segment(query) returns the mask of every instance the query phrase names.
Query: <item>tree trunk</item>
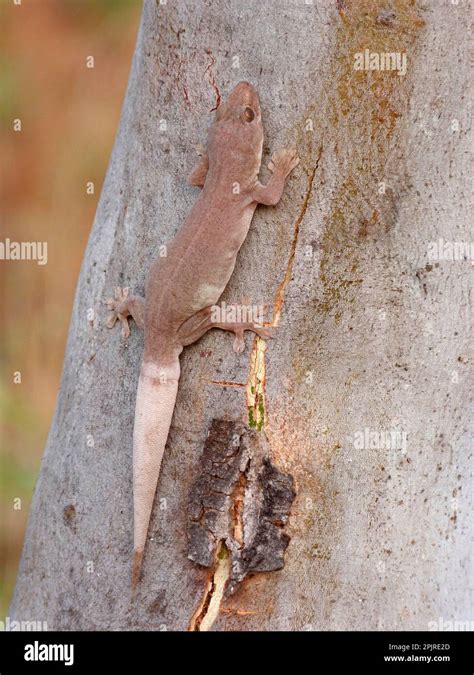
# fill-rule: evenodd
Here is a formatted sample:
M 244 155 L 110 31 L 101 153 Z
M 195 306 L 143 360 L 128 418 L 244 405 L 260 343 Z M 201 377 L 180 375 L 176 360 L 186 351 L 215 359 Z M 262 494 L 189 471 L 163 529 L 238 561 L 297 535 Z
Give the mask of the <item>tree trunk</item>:
M 449 243 L 469 241 L 466 157 L 468 150 L 468 3 L 357 0 L 274 3 L 245 0 L 160 3 L 148 0 L 145 6 L 120 126 L 78 284 L 58 402 L 34 498 L 10 617 L 47 621 L 49 629 L 205 629 L 220 630 L 429 629 L 448 621 L 472 619 L 468 580 L 472 498 L 469 492 L 469 259 L 450 259 Z M 133 598 L 130 591 L 132 548 L 132 435 L 135 395 L 144 337 L 133 325 L 130 339 L 106 328 L 106 301 L 118 284 L 142 293 L 150 261 L 178 230 L 198 193 L 185 182 L 216 105 L 239 80 L 252 81 L 260 95 L 265 130 L 264 165 L 274 150 L 296 144 L 301 159 L 277 207 L 259 207 L 223 300 L 230 303 L 246 297 L 269 305 L 268 317 L 277 327 L 273 341 L 247 339 L 246 353 L 234 355 L 230 335 L 213 330 L 183 353 L 178 398 L 155 501 L 141 581 Z M 188 558 L 189 500 L 202 467 L 202 452 L 213 418 L 250 425 L 266 446 L 273 467 L 292 477 L 297 494 L 284 532 L 291 537 L 282 570 L 252 573 L 219 600 L 228 572 L 219 560 L 208 569 Z M 398 70 L 366 70 L 365 51 L 399 53 Z M 240 500 L 253 498 L 243 487 Z

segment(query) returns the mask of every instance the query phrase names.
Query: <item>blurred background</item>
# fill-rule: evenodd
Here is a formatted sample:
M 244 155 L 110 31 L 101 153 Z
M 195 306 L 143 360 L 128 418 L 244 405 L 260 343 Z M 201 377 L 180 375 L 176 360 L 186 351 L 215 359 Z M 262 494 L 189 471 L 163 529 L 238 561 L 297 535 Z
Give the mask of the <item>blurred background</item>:
M 48 264 L 41 266 L 35 261 L 0 261 L 1 345 L 0 416 L 1 420 L 0 455 L 0 622 L 7 615 L 21 551 L 31 499 L 58 391 L 69 321 L 77 278 L 111 151 L 126 87 L 141 13 L 141 0 L 22 0 L 18 6 L 14 0 L 0 0 L 0 20 L 3 42 L 0 57 L 0 241 L 46 241 L 48 245 Z M 14 119 L 21 119 L 22 132 L 13 131 Z M 94 182 L 95 194 L 86 194 L 88 181 Z M 94 68 L 87 68 L 87 56 L 94 56 Z M 14 373 L 20 372 L 22 383 L 15 383 Z

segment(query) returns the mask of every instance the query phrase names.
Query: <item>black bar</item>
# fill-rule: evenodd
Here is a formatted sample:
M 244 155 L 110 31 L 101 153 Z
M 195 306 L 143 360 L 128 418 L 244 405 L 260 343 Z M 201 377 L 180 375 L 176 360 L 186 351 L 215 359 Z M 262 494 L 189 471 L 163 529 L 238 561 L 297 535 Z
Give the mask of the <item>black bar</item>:
M 201 667 L 207 670 L 234 668 L 244 671 L 251 667 L 254 672 L 260 665 L 266 672 L 273 663 L 285 669 L 292 663 L 291 670 L 304 670 L 317 675 L 347 668 L 347 672 L 453 673 L 470 675 L 474 672 L 472 653 L 473 635 L 468 632 L 304 632 L 246 633 L 122 632 L 12 632 L 0 632 L 0 675 L 16 675 L 20 673 L 103 673 L 124 672 L 130 663 L 131 672 L 164 672 L 168 669 Z M 25 656 L 39 658 L 44 655 L 72 660 L 71 666 L 59 661 L 25 661 Z M 73 645 L 73 653 L 63 645 Z M 50 645 L 59 646 L 51 650 Z

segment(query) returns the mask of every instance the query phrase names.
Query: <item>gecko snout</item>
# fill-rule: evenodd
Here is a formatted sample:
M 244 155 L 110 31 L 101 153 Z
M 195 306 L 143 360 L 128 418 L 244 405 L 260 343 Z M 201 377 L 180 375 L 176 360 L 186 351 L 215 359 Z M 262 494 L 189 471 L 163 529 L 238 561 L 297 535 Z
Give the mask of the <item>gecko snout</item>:
M 260 111 L 259 98 L 255 87 L 250 83 L 246 81 L 241 81 L 234 87 L 229 96 L 228 101 L 230 105 L 237 104 L 253 107 L 256 113 Z

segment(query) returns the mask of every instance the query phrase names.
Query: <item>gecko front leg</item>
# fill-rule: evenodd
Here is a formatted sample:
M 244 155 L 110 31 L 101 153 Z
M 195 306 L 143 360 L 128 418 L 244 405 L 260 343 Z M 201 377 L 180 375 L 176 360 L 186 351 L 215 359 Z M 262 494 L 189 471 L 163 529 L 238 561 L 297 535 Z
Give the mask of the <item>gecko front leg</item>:
M 267 167 L 272 171 L 272 175 L 267 185 L 262 185 L 259 181 L 251 193 L 251 197 L 256 203 L 267 205 L 275 205 L 279 202 L 282 195 L 286 179 L 291 172 L 299 163 L 299 159 L 294 149 L 287 149 L 274 153 Z
M 138 327 L 144 329 L 145 302 L 142 297 L 134 295 L 129 295 L 129 288 L 124 288 L 116 287 L 114 299 L 108 299 L 107 304 L 112 313 L 109 317 L 106 324 L 108 328 L 113 328 L 118 319 L 122 326 L 122 334 L 125 339 L 130 336 L 130 330 L 128 317 L 132 317 L 135 321 Z
M 203 187 L 206 179 L 209 167 L 209 158 L 207 152 L 203 149 L 199 151 L 202 153 L 200 158 L 196 165 L 191 173 L 188 178 L 188 183 L 193 186 Z

